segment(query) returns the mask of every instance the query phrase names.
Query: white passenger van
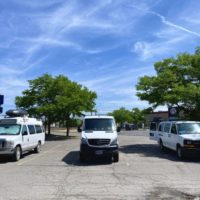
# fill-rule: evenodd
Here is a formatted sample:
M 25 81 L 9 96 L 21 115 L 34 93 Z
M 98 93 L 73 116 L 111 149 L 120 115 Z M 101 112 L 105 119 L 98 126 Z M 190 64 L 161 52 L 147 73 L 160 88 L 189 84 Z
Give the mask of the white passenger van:
M 89 157 L 99 157 L 106 156 L 112 159 L 112 157 L 114 162 L 118 162 L 119 158 L 119 153 L 118 149 L 119 145 L 118 141 L 117 134 L 120 130 L 120 129 L 116 127 L 115 121 L 113 117 L 111 116 L 87 116 L 83 119 L 83 123 L 81 128 L 78 128 L 78 131 L 81 132 L 80 151 L 80 161 L 83 162 Z
M 177 152 L 177 157 L 182 158 L 187 154 L 196 154 L 196 153 L 200 155 L 200 122 L 194 121 L 164 121 L 159 124 L 157 132 L 155 135 L 160 146 L 161 151 L 162 150 L 166 147 L 173 150 Z
M 4 118 L 0 120 L 0 155 L 12 155 L 15 161 L 21 160 L 20 159 L 23 153 L 29 151 L 33 150 L 37 153 L 39 153 L 41 149 L 41 145 L 43 145 L 45 140 L 45 135 L 42 124 L 42 121 L 38 120 L 34 118 L 28 118 L 26 115 L 27 113 L 21 110 L 10 110 L 5 114 L 9 115 Z

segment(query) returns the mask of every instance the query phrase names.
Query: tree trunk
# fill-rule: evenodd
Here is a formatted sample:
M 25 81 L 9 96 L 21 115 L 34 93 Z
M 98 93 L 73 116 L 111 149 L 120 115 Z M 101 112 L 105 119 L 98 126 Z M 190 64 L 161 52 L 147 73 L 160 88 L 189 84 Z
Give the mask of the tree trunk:
M 51 123 L 48 119 L 48 135 L 52 134 L 51 133 Z
M 69 129 L 70 123 L 70 121 L 69 114 L 66 118 L 66 128 L 67 128 L 66 132 L 66 136 L 69 137 L 69 131 L 70 127 Z
M 69 137 L 69 132 L 70 128 L 67 126 L 66 136 Z

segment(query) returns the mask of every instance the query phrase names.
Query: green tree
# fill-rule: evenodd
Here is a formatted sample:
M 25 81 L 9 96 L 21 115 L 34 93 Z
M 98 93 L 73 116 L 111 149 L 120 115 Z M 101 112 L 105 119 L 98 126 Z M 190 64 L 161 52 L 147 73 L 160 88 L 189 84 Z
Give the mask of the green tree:
M 95 100 L 97 97 L 96 93 L 88 90 L 87 88 L 75 82 L 70 81 L 67 77 L 60 75 L 55 78 L 48 74 L 44 74 L 44 75 L 40 77 L 33 80 L 29 80 L 29 89 L 22 91 L 23 96 L 16 97 L 16 106 L 28 110 L 31 115 L 40 116 L 38 117 L 44 116 L 46 119 L 48 127 L 48 134 L 50 134 L 50 125 L 54 122 L 60 121 L 65 122 L 67 129 L 67 136 L 69 133 L 69 129 L 71 118 L 76 115 L 80 116 L 81 112 L 93 111 L 95 106 Z
M 133 108 L 131 112 L 132 118 L 132 123 L 138 125 L 140 125 L 144 123 L 145 122 L 144 111 L 139 109 L 140 108 Z
M 111 113 L 108 114 L 112 116 L 113 116 L 118 124 L 120 124 L 121 127 L 125 122 L 132 123 L 132 115 L 130 111 L 125 109 L 123 106 L 122 108 L 121 108 L 117 110 L 115 110 Z
M 90 91 L 85 87 L 75 82 L 69 81 L 66 77 L 59 75 L 61 76 L 56 77 L 55 79 L 54 86 L 56 87 L 53 89 L 59 91 L 55 98 L 56 99 L 57 119 L 62 121 L 66 123 L 67 131 L 67 135 L 69 135 L 69 128 L 72 122 L 71 120 L 75 115 L 80 116 L 83 111 L 88 112 L 96 111 L 94 110 L 95 104 L 95 100 L 97 97 L 96 93 Z
M 188 115 L 190 119 L 200 119 L 200 57 L 200 50 L 198 47 L 194 54 L 183 53 L 178 55 L 174 58 L 167 58 L 160 62 L 155 63 L 154 68 L 155 66 L 156 76 L 147 76 L 141 77 L 136 87 L 138 91 L 137 96 L 142 100 L 147 100 L 154 108 L 160 105 L 177 106 L 183 108 Z

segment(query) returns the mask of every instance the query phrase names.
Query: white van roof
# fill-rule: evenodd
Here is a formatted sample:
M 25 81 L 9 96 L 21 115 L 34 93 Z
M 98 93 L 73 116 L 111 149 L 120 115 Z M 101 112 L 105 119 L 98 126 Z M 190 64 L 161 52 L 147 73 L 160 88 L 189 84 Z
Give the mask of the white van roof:
M 35 118 L 21 117 L 13 117 L 11 118 L 6 118 L 0 119 L 0 124 L 20 124 L 25 123 L 38 125 L 42 125 L 42 121 Z
M 185 120 L 177 121 L 173 120 L 175 121 L 163 121 L 159 123 L 174 123 L 178 124 L 185 123 L 200 123 L 200 121 L 189 121 Z
M 115 119 L 111 116 L 104 115 L 106 116 L 102 115 L 97 115 L 93 116 L 85 116 L 84 119 L 102 119 L 100 118 L 105 119 Z

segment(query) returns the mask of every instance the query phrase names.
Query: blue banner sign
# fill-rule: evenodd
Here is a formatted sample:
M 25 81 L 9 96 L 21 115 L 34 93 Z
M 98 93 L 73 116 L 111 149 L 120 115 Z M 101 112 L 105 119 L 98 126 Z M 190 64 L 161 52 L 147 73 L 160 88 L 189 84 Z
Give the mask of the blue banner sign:
M 1 106 L 4 102 L 4 95 L 0 95 L 0 104 Z

